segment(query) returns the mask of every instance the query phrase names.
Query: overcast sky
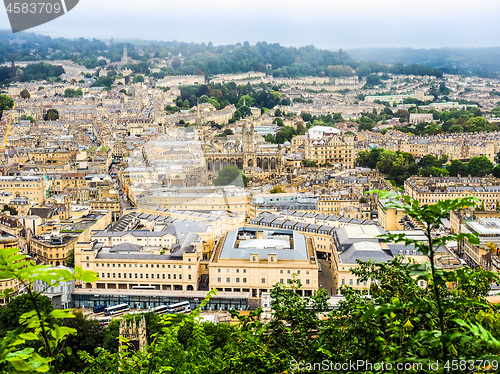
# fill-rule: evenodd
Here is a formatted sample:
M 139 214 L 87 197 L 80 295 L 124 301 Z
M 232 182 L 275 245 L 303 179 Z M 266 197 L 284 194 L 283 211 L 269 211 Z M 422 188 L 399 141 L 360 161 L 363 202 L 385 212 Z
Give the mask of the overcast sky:
M 107 40 L 112 37 L 118 39 L 174 40 L 225 44 L 248 41 L 252 44 L 258 41 L 276 42 L 289 46 L 301 46 L 313 44 L 318 47 L 329 49 L 367 47 L 409 47 L 418 48 L 499 46 L 500 24 L 500 0 L 421 0 L 412 2 L 403 0 L 310 0 L 306 1 L 260 0 L 247 1 L 229 0 L 196 0 L 184 1 L 146 0 L 135 1 L 113 0 L 80 0 L 79 4 L 67 14 L 44 25 L 28 30 L 51 36 L 97 38 Z M 8 20 L 5 10 L 0 10 L 0 29 L 8 28 Z

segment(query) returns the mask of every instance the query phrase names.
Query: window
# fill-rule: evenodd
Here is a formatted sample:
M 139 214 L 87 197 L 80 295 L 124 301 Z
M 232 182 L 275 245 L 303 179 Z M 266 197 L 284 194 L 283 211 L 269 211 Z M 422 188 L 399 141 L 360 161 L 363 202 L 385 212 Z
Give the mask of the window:
M 280 274 L 283 274 L 284 270 L 280 270 Z
M 350 279 L 349 282 L 350 285 L 353 285 L 353 279 Z
M 236 283 L 239 283 L 240 282 L 240 278 L 236 278 Z
M 247 282 L 247 278 L 243 278 L 243 283 L 246 283 Z
M 220 267 L 219 269 L 218 267 L 218 273 L 222 272 L 221 271 Z
M 306 284 L 310 284 L 310 280 L 308 279 L 306 279 Z
M 191 280 L 192 279 L 191 275 L 188 275 L 188 280 Z
M 221 280 L 221 277 L 218 277 L 217 279 L 217 283 L 218 281 L 220 284 Z
M 265 278 L 262 278 L 261 281 L 261 283 L 266 283 L 266 282 Z

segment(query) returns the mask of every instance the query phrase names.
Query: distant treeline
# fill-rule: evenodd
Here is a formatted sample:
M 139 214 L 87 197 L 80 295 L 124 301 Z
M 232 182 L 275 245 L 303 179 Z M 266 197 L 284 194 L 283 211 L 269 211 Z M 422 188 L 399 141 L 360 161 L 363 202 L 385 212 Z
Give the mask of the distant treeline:
M 15 39 L 12 34 L 0 32 L 0 62 L 50 60 L 71 60 L 90 69 L 101 67 L 114 70 L 113 63 L 120 61 L 123 55 L 123 49 L 127 46 L 128 56 L 135 61 L 127 65 L 134 73 L 149 75 L 159 79 L 169 75 L 192 75 L 203 74 L 208 77 L 219 74 L 241 73 L 252 71 L 261 72 L 278 77 L 316 76 L 323 77 L 347 77 L 355 75 L 361 77 L 380 72 L 386 73 L 442 76 L 442 71 L 420 64 L 406 66 L 399 64 L 391 67 L 373 62 L 358 62 L 343 50 L 331 51 L 318 49 L 313 46 L 296 47 L 284 47 L 277 43 L 259 42 L 252 46 L 247 42 L 221 46 L 215 46 L 211 43 L 154 42 L 148 45 L 141 45 L 139 51 L 132 43 L 112 43 L 108 45 L 100 41 L 81 38 L 74 40 L 61 38 L 53 39 L 47 36 L 25 33 L 16 34 Z M 171 64 L 152 73 L 150 68 L 154 65 L 156 58 L 168 58 Z M 112 64 L 106 67 L 107 63 L 106 58 Z
M 377 61 L 381 63 L 394 64 L 400 63 L 405 65 L 422 64 L 439 69 L 446 73 L 470 75 L 477 75 L 481 77 L 487 77 L 498 78 L 500 75 L 500 47 L 493 47 L 489 48 L 452 48 L 430 49 L 392 48 L 377 48 L 355 49 L 349 50 L 349 54 L 356 59 Z
M 65 71 L 61 65 L 54 65 L 40 62 L 40 63 L 29 64 L 25 67 L 21 68 L 17 66 L 6 66 L 0 67 L 0 85 L 15 82 L 28 82 L 34 80 L 50 80 L 52 79 L 57 80 Z

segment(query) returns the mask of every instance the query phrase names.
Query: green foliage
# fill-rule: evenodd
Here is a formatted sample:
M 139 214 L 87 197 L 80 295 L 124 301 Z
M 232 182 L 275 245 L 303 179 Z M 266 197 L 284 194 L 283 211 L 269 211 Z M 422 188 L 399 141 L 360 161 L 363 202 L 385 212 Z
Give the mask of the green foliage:
M 264 139 L 265 139 L 265 141 L 272 144 L 276 144 L 276 137 L 272 134 L 270 133 L 266 135 Z
M 133 83 L 137 83 L 144 82 L 144 76 L 142 75 L 135 75 L 133 78 Z
M 488 158 L 484 156 L 477 156 L 472 158 L 468 161 L 466 166 L 468 174 L 472 176 L 483 176 L 491 174 L 494 166 L 492 162 Z
M 285 189 L 281 186 L 279 185 L 277 185 L 273 187 L 269 192 L 271 194 L 286 193 Z
M 286 142 L 286 141 L 290 141 L 296 134 L 296 129 L 291 126 L 283 126 L 277 134 L 276 137 L 276 141 L 278 144 L 282 144 Z
M 97 320 L 86 316 L 80 311 L 74 312 L 74 318 L 63 319 L 59 321 L 62 326 L 76 330 L 76 334 L 69 335 L 65 342 L 65 346 L 70 347 L 73 354 L 65 355 L 63 360 L 60 363 L 61 371 L 80 373 L 86 368 L 86 364 L 76 353 L 80 351 L 93 352 L 95 348 L 103 345 L 105 327 Z
M 30 98 L 31 95 L 30 94 L 28 90 L 27 89 L 23 89 L 20 93 L 20 97 L 25 100 Z
M 305 167 L 318 167 L 318 165 L 316 161 L 305 160 L 305 159 L 301 161 L 302 166 Z
M 54 65 L 40 62 L 40 63 L 29 64 L 24 68 L 16 70 L 16 75 L 13 81 L 27 82 L 37 80 L 35 81 L 44 80 L 54 80 L 58 79 L 61 75 L 65 73 L 64 68 L 60 65 Z
M 247 183 L 246 177 L 240 170 L 233 166 L 224 167 L 224 168 L 220 170 L 217 176 L 213 181 L 214 185 L 219 186 L 233 185 L 235 186 L 246 187 Z
M 443 167 L 448 161 L 448 156 L 445 155 L 439 159 L 430 154 L 423 156 L 417 165 L 412 157 L 409 153 L 398 152 L 376 148 L 369 151 L 363 150 L 359 152 L 356 161 L 357 165 L 379 170 L 379 171 L 388 175 L 390 179 L 395 181 L 397 185 L 402 186 L 405 180 L 412 175 L 420 175 L 425 177 L 432 176 L 455 176 L 459 175 L 483 176 L 492 174 L 494 165 L 486 156 L 477 156 L 472 158 L 467 164 L 463 164 L 460 160 L 454 160 L 444 168 Z
M 235 104 L 237 110 L 232 119 L 232 123 L 240 119 L 251 115 L 251 111 L 250 107 L 267 108 L 271 108 L 277 105 L 280 105 L 282 100 L 280 95 L 276 92 L 271 84 L 266 84 L 262 83 L 258 85 L 237 85 L 233 82 L 225 84 L 212 84 L 208 85 L 204 84 L 193 86 L 186 86 L 180 87 L 181 93 L 176 100 L 176 105 L 179 107 L 191 108 L 197 105 L 197 102 L 209 102 L 217 109 L 222 109 L 231 104 Z
M 64 269 L 57 269 L 42 265 L 36 265 L 24 255 L 18 254 L 18 250 L 14 248 L 0 251 L 0 279 L 15 279 L 26 292 L 26 300 L 20 299 L 2 312 L 14 317 L 22 311 L 20 304 L 28 305 L 30 310 L 20 315 L 17 328 L 8 332 L 0 345 L 0 363 L 9 363 L 16 371 L 33 372 L 51 372 L 60 373 L 60 366 L 59 361 L 67 354 L 71 355 L 71 349 L 64 348 L 64 343 L 69 336 L 76 333 L 75 329 L 59 325 L 55 321 L 65 318 L 75 318 L 69 310 L 51 310 L 44 298 L 33 290 L 34 281 L 43 281 L 47 288 L 56 285 L 60 282 L 78 279 L 87 282 L 94 282 L 97 278 L 96 274 L 77 267 L 74 274 Z M 13 289 L 5 289 L 2 296 L 6 298 L 12 293 Z M 40 347 L 36 352 L 32 345 Z
M 23 113 L 20 117 L 20 121 L 28 120 L 32 123 L 35 123 L 36 121 L 32 116 L 28 116 L 24 114 Z
M 2 212 L 8 211 L 11 215 L 17 215 L 18 213 L 17 209 L 14 207 L 8 206 L 10 205 L 5 204 L 2 209 Z
M 57 109 L 50 108 L 44 116 L 44 120 L 47 121 L 54 121 L 58 119 L 59 119 L 59 113 Z
M 488 294 L 490 283 L 499 281 L 498 275 L 482 270 L 474 272 L 469 269 L 459 269 L 455 271 L 445 271 L 435 266 L 435 256 L 438 248 L 453 240 L 459 241 L 466 240 L 475 245 L 479 244 L 479 238 L 474 234 L 468 233 L 452 234 L 435 237 L 432 232 L 443 225 L 442 220 L 448 216 L 449 212 L 474 207 L 480 199 L 468 197 L 451 200 L 443 200 L 431 205 L 420 205 L 418 200 L 413 200 L 408 196 L 400 196 L 394 193 L 381 191 L 369 191 L 378 193 L 380 198 L 389 199 L 385 207 L 401 209 L 409 216 L 423 225 L 427 241 L 415 240 L 404 233 L 390 234 L 386 235 L 386 241 L 401 242 L 407 247 L 412 246 L 429 258 L 430 271 L 424 264 L 411 264 L 406 267 L 417 281 L 423 281 L 428 284 L 426 291 L 413 300 L 403 299 L 409 294 L 405 291 L 411 283 L 403 282 L 399 285 L 393 285 L 403 294 L 392 296 L 390 304 L 374 306 L 369 314 L 364 316 L 365 320 L 369 315 L 389 315 L 389 330 L 395 330 L 401 338 L 410 330 L 418 331 L 411 339 L 411 344 L 416 348 L 419 342 L 425 341 L 432 353 L 431 357 L 438 357 L 445 363 L 450 356 L 467 357 L 483 356 L 485 352 L 478 348 L 481 344 L 475 345 L 476 349 L 472 352 L 469 343 L 473 335 L 485 344 L 489 338 L 493 338 L 494 343 L 489 345 L 496 353 L 500 352 L 500 344 L 490 334 L 483 334 L 480 338 L 476 332 L 482 328 L 474 321 L 469 321 L 478 311 L 491 309 L 484 298 Z M 421 326 L 422 319 L 406 308 L 414 309 L 418 308 L 425 312 L 430 323 L 426 329 Z M 399 347 L 405 354 L 420 355 L 418 351 Z M 450 291 L 448 286 L 451 282 L 458 285 L 454 291 Z M 400 312 L 404 312 L 397 325 L 394 320 Z M 366 274 L 359 280 L 367 280 L 372 274 Z M 372 284 L 372 289 L 378 293 L 377 286 Z
M 64 93 L 64 97 L 71 98 L 76 97 L 80 97 L 84 94 L 83 93 L 81 88 L 76 89 L 76 90 L 69 88 L 67 89 L 66 89 Z
M 108 89 L 110 89 L 113 83 L 114 83 L 114 79 L 112 77 L 106 76 L 100 76 L 94 83 L 93 81 L 92 87 L 104 87 Z
M 0 118 L 2 118 L 3 111 L 12 109 L 12 108 L 14 104 L 14 100 L 8 96 L 3 94 L 1 95 L 0 96 Z
M 393 180 L 399 186 L 403 185 L 405 180 L 412 175 L 416 175 L 419 171 L 419 167 L 410 153 L 386 150 L 378 148 L 374 148 L 369 151 L 364 150 L 359 152 L 356 161 L 357 165 L 379 170 L 383 173 L 388 174 L 389 179 Z

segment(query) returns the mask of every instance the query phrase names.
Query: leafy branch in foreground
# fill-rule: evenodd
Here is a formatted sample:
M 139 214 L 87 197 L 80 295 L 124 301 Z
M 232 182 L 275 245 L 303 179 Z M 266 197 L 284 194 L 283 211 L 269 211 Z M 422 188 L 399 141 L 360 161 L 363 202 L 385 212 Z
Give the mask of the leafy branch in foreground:
M 80 267 L 75 268 L 75 273 L 65 269 L 52 268 L 45 265 L 36 265 L 33 260 L 28 259 L 26 255 L 18 253 L 18 248 L 0 250 L 0 279 L 15 279 L 19 285 L 19 292 L 25 292 L 33 308 L 30 312 L 22 314 L 19 320 L 20 327 L 8 333 L 6 337 L 0 344 L 0 363 L 7 362 L 17 371 L 26 372 L 42 372 L 59 373 L 58 361 L 62 359 L 64 353 L 71 354 L 71 348 L 64 345 L 66 338 L 71 334 L 75 334 L 77 330 L 56 324 L 57 319 L 73 318 L 74 316 L 71 310 L 52 310 L 49 314 L 41 309 L 39 302 L 41 293 L 35 292 L 33 286 L 36 281 L 41 281 L 45 283 L 45 287 L 42 292 L 51 287 L 56 286 L 61 282 L 73 280 L 81 280 L 85 282 L 93 282 L 98 279 L 96 273 L 88 271 L 83 271 Z M 6 289 L 1 296 L 5 299 L 9 298 L 14 293 L 14 289 Z M 36 351 L 33 345 L 42 347 Z
M 458 284 L 463 292 L 463 285 L 470 281 L 470 274 L 461 270 L 455 271 L 445 271 L 436 267 L 435 258 L 438 248 L 445 245 L 451 241 L 458 241 L 467 240 L 472 244 L 478 245 L 480 241 L 477 235 L 469 233 L 442 235 L 435 235 L 435 230 L 439 229 L 443 224 L 442 220 L 448 216 L 449 212 L 474 207 L 481 201 L 472 196 L 450 200 L 441 200 L 434 204 L 423 204 L 407 195 L 401 195 L 391 192 L 374 190 L 367 193 L 378 193 L 380 199 L 388 199 L 384 208 L 393 208 L 402 210 L 410 217 L 422 224 L 426 241 L 411 238 L 404 233 L 391 234 L 383 235 L 387 241 L 398 243 L 402 242 L 407 246 L 413 246 L 429 258 L 430 266 L 430 276 L 423 266 L 415 265 L 414 274 L 420 279 L 426 281 L 433 290 L 439 324 L 439 331 L 433 335 L 438 338 L 441 346 L 441 358 L 445 364 L 449 356 L 458 353 L 451 342 L 457 338 L 456 334 L 450 335 L 447 330 L 444 304 L 449 301 L 448 284 Z M 467 323 L 461 319 L 455 319 L 454 322 L 487 341 L 489 336 L 476 333 L 483 327 L 471 323 Z M 488 282 L 487 289 L 489 289 L 489 282 L 498 281 L 498 276 L 489 272 L 484 272 L 483 276 Z M 479 301 L 478 305 L 488 307 Z M 443 372 L 448 368 L 444 367 Z

